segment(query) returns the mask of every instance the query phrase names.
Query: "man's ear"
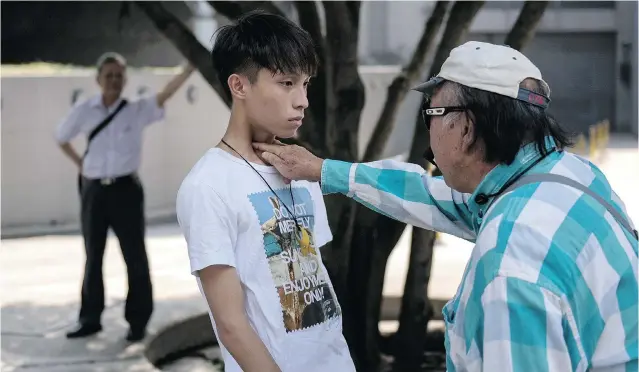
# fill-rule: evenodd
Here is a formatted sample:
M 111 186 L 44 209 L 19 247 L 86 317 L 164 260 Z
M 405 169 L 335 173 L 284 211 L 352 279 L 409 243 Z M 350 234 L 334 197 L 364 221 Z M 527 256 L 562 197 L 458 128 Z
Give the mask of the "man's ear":
M 474 119 L 472 112 L 464 112 L 461 122 L 462 127 L 461 128 L 461 147 L 465 153 L 470 151 L 473 144 L 473 140 L 475 136 Z
M 231 94 L 231 96 L 237 99 L 244 99 L 246 96 L 246 92 L 248 81 L 246 78 L 237 74 L 232 74 L 228 77 L 227 81 Z

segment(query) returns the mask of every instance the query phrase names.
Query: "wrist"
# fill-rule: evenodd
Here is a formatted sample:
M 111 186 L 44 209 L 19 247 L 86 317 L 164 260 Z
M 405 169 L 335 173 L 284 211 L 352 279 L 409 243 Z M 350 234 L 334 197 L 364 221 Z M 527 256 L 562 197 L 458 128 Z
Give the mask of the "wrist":
M 318 158 L 315 162 L 314 166 L 310 168 L 312 169 L 311 177 L 311 181 L 314 182 L 320 182 L 322 177 L 322 170 L 324 162 L 324 159 L 320 158 Z

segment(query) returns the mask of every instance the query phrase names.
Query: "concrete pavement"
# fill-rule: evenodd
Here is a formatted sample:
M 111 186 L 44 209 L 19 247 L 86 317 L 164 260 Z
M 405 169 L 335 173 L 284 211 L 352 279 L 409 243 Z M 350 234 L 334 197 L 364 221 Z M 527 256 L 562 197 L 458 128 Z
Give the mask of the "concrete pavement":
M 98 371 L 153 371 L 154 367 L 143 357 L 144 344 L 128 344 L 123 340 L 128 327 L 123 318 L 123 300 L 126 295 L 126 272 L 115 236 L 109 235 L 104 266 L 105 287 L 108 307 L 103 316 L 104 331 L 95 337 L 79 340 L 67 340 L 63 334 L 76 319 L 84 259 L 81 236 L 75 234 L 3 240 L 0 252 L 2 309 L 0 328 L 2 332 L 1 349 L 1 371 L 49 371 L 53 372 Z M 151 266 L 156 308 L 149 327 L 150 335 L 176 321 L 204 312 L 206 307 L 198 292 L 194 278 L 190 275 L 185 243 L 175 223 L 149 226 L 147 237 L 148 252 Z M 598 162 L 627 207 L 633 220 L 639 223 L 639 198 L 635 195 L 639 185 L 639 157 L 636 138 L 620 138 L 612 136 L 610 149 Z M 430 293 L 432 298 L 446 299 L 454 295 L 473 245 L 451 236 L 443 236 L 435 251 Z M 410 229 L 407 229 L 389 260 L 384 287 L 384 296 L 397 296 L 402 294 L 410 243 Z

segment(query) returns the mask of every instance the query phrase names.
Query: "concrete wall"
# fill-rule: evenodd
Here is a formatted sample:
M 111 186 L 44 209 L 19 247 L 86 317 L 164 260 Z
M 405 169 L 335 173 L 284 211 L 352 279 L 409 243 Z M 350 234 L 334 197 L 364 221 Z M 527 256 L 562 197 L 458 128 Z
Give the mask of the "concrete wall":
M 97 92 L 92 70 L 74 70 L 63 75 L 51 76 L 2 76 L 1 186 L 1 213 L 3 235 L 54 228 L 76 229 L 79 215 L 79 203 L 76 186 L 76 169 L 61 152 L 54 141 L 53 134 L 57 124 L 70 108 L 73 95 L 79 93 L 78 100 Z M 198 73 L 194 74 L 167 105 L 166 119 L 149 127 L 145 134 L 142 166 L 140 172 L 145 188 L 147 217 L 154 218 L 173 215 L 177 190 L 183 178 L 194 163 L 206 150 L 218 142 L 226 128 L 229 111 Z M 399 69 L 395 67 L 365 67 L 361 70 L 366 88 L 367 99 L 361 121 L 360 144 L 368 141 L 386 96 L 386 89 Z M 412 91 L 402 106 L 386 155 L 390 156 L 406 152 L 410 144 L 418 104 L 421 96 Z M 134 97 L 145 88 L 150 92 L 160 89 L 172 74 L 131 70 L 125 96 Z M 84 138 L 78 138 L 72 143 L 82 152 L 86 142 Z M 186 97 L 189 91 L 194 100 L 191 104 Z M 360 154 L 365 149 L 361 145 Z

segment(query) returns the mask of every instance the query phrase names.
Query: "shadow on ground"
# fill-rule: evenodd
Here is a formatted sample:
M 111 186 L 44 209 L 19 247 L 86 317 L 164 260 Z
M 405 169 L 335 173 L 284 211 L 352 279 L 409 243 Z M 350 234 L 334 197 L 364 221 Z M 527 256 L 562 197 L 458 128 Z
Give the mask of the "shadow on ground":
M 65 336 L 66 331 L 75 324 L 78 308 L 77 302 L 44 306 L 28 302 L 11 303 L 1 307 L 1 322 L 2 326 L 1 339 L 2 371 L 88 371 L 149 371 L 154 370 L 144 355 L 146 345 L 142 343 L 128 343 L 124 338 L 128 330 L 128 324 L 124 319 L 124 305 L 122 299 L 110 299 L 102 317 L 103 331 L 96 335 L 83 339 L 68 340 Z M 160 331 L 171 325 L 197 313 L 193 306 L 197 299 L 188 297 L 156 301 L 155 310 L 148 329 L 149 333 L 146 340 L 151 340 Z

